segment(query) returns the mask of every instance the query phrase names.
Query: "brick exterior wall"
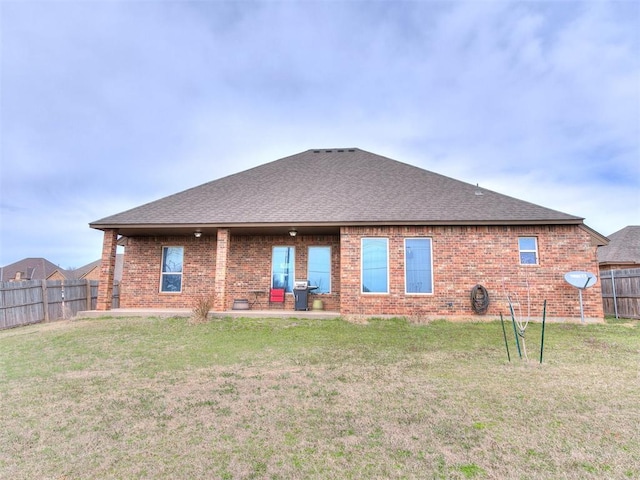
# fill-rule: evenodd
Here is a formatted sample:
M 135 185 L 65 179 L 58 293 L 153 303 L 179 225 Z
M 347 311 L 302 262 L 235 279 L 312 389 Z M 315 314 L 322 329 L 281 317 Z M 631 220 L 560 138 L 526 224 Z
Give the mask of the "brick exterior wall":
M 224 287 L 224 303 L 219 303 L 216 294 L 216 254 L 218 250 L 217 238 L 204 235 L 198 239 L 190 236 L 168 237 L 132 237 L 127 240 L 120 294 L 120 308 L 192 308 L 201 295 L 213 295 L 216 299 L 216 310 L 231 310 L 234 299 L 254 300 L 253 289 L 266 292 L 258 297 L 262 306 L 257 308 L 267 308 L 267 293 L 270 287 L 272 248 L 276 246 L 295 246 L 295 274 L 297 279 L 305 279 L 307 268 L 307 246 L 332 246 L 332 293 L 312 296 L 323 300 L 325 310 L 335 310 L 339 309 L 340 267 L 338 236 L 269 236 L 263 237 L 231 236 L 228 241 L 226 280 Z M 164 246 L 184 246 L 182 293 L 160 293 L 160 282 L 162 250 Z M 294 306 L 293 296 L 289 292 L 286 296 L 285 308 L 293 310 Z
M 470 292 L 474 285 L 480 284 L 487 288 L 491 301 L 486 317 L 495 317 L 502 313 L 509 318 L 507 293 L 519 301 L 522 314 L 527 315 L 528 293 L 533 317 L 541 317 L 543 300 L 547 299 L 547 318 L 580 318 L 578 291 L 564 281 L 564 273 L 573 270 L 584 270 L 597 273 L 596 247 L 591 245 L 591 235 L 579 226 L 562 225 L 558 226 L 398 227 L 342 227 L 340 235 L 256 236 L 229 236 L 228 241 L 226 278 L 223 303 L 217 300 L 216 309 L 231 310 L 234 299 L 253 299 L 252 290 L 262 290 L 266 293 L 260 297 L 262 308 L 266 307 L 270 283 L 272 250 L 273 246 L 295 246 L 295 279 L 307 279 L 307 248 L 312 245 L 332 246 L 332 293 L 309 297 L 323 299 L 325 310 L 338 311 L 345 315 L 409 315 L 413 316 L 476 317 L 471 307 Z M 129 237 L 125 252 L 124 268 L 120 299 L 122 308 L 192 308 L 199 295 L 215 295 L 217 238 L 203 235 L 199 240 L 191 236 L 175 237 Z M 408 295 L 404 293 L 404 238 L 427 237 L 432 239 L 433 275 L 434 294 Z M 360 294 L 360 250 L 362 237 L 384 237 L 389 239 L 389 294 Z M 184 246 L 183 284 L 181 293 L 159 293 L 162 246 Z M 519 265 L 518 236 L 535 236 L 538 240 L 539 265 Z M 583 293 L 585 318 L 603 319 L 600 282 Z M 293 296 L 287 293 L 285 308 L 293 311 Z
M 508 294 L 520 304 L 519 309 L 523 315 L 527 315 L 527 303 L 531 304 L 531 316 L 542 317 L 543 300 L 547 299 L 547 318 L 580 318 L 580 309 L 577 290 L 564 281 L 564 273 L 574 270 L 584 270 L 598 274 L 596 247 L 592 246 L 590 235 L 579 226 L 558 226 L 521 226 L 513 227 L 491 226 L 465 227 L 394 227 L 384 228 L 344 227 L 341 233 L 342 285 L 340 310 L 342 314 L 367 315 L 379 314 L 454 317 L 458 316 L 467 318 L 477 316 L 472 309 L 470 298 L 471 289 L 479 283 L 488 290 L 491 302 L 486 316 L 498 316 L 501 312 L 509 318 Z M 433 280 L 433 295 L 405 295 L 404 290 L 404 239 L 410 237 L 428 237 L 432 239 Z M 389 239 L 389 280 L 390 290 L 388 294 L 360 294 L 360 250 L 362 237 L 385 237 Z M 538 238 L 539 265 L 520 265 L 517 238 L 521 236 L 533 236 Z M 585 318 L 603 319 L 600 282 L 583 293 Z
M 209 296 L 214 294 L 216 238 L 208 236 L 197 238 L 190 236 L 162 237 L 131 237 L 127 239 L 123 269 L 123 277 L 120 288 L 120 308 L 193 308 L 198 298 L 204 295 Z M 160 292 L 160 285 L 162 250 L 163 246 L 184 246 L 182 289 L 182 293 L 172 293 Z
M 295 279 L 307 279 L 308 246 L 330 246 L 332 258 L 331 273 L 332 281 L 330 294 L 309 295 L 309 307 L 314 298 L 323 299 L 324 310 L 335 311 L 339 310 L 340 273 L 340 249 L 338 236 L 306 236 L 300 235 L 293 237 L 287 236 L 269 236 L 265 237 L 237 236 L 232 237 L 227 276 L 227 305 L 230 309 L 234 299 L 243 298 L 254 300 L 251 290 L 261 290 L 268 291 L 271 284 L 271 275 L 272 247 L 277 246 L 286 246 L 295 247 Z M 293 294 L 287 293 L 285 297 L 285 309 L 294 310 L 294 303 Z M 259 297 L 263 305 L 267 305 L 267 294 Z

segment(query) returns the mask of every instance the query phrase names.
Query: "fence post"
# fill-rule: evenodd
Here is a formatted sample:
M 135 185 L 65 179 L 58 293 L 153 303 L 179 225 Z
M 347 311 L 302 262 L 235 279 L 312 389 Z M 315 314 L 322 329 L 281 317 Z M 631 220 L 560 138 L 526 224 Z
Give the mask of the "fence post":
M 91 310 L 92 304 L 91 283 L 89 279 L 85 279 L 86 291 L 86 305 L 85 310 Z
M 616 289 L 614 277 L 614 270 L 611 270 L 611 279 L 612 287 L 613 299 L 615 316 L 616 320 L 618 319 L 617 298 L 616 293 Z
M 44 315 L 44 321 L 47 322 L 49 321 L 48 299 L 47 286 L 47 281 L 48 280 L 44 279 L 41 281 L 42 293 L 42 299 Z

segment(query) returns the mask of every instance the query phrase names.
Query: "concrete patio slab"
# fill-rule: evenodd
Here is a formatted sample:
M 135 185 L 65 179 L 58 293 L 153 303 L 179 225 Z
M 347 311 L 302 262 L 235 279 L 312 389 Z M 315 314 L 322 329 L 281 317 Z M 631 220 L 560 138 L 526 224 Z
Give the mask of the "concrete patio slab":
M 303 318 L 328 319 L 333 319 L 341 316 L 339 312 L 329 311 L 311 311 L 278 310 L 275 309 L 271 310 L 230 310 L 222 312 L 210 312 L 209 316 L 213 318 Z M 109 310 L 99 310 L 81 311 L 76 314 L 75 318 L 115 318 L 138 317 L 157 317 L 161 318 L 182 317 L 191 317 L 193 313 L 191 309 L 129 309 L 120 308 Z

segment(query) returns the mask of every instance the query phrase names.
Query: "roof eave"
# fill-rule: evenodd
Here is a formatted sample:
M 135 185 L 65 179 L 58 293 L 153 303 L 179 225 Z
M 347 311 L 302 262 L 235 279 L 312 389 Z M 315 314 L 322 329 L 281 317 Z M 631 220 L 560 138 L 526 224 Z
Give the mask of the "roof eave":
M 610 240 L 605 236 L 599 233 L 585 224 L 581 222 L 580 228 L 587 232 L 591 237 L 593 246 L 604 246 L 608 245 Z
M 365 226 L 514 226 L 537 225 L 579 225 L 592 235 L 600 245 L 606 245 L 609 240 L 583 224 L 582 218 L 570 218 L 568 219 L 511 220 L 407 220 L 403 221 L 393 220 L 370 221 L 310 222 L 239 222 L 204 223 L 169 224 L 157 223 L 150 224 L 90 223 L 90 227 L 101 231 L 116 230 L 122 235 L 152 235 L 158 232 L 168 232 L 178 235 L 189 234 L 198 231 L 204 234 L 214 234 L 220 228 L 241 229 L 280 229 L 303 228 L 336 228 L 352 226 L 360 227 Z
M 606 260 L 604 261 L 598 261 L 599 265 L 602 266 L 609 266 L 611 265 L 622 266 L 622 265 L 630 267 L 634 267 L 640 264 L 640 262 L 631 260 Z

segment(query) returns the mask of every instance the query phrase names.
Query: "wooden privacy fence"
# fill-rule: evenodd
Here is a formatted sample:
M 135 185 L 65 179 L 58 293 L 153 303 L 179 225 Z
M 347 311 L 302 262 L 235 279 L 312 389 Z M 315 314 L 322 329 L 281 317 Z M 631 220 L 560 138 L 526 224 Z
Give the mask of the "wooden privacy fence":
M 62 280 L 50 281 L 38 280 L 15 282 L 0 282 L 0 329 L 40 322 L 71 318 L 81 311 L 95 309 L 97 301 L 98 287 L 98 280 Z M 117 308 L 119 302 L 118 287 L 117 283 L 114 288 L 113 308 Z
M 600 277 L 603 302 L 603 307 L 605 315 L 614 315 L 618 318 L 629 318 L 640 319 L 640 269 L 626 269 L 622 270 L 614 270 L 602 272 Z

